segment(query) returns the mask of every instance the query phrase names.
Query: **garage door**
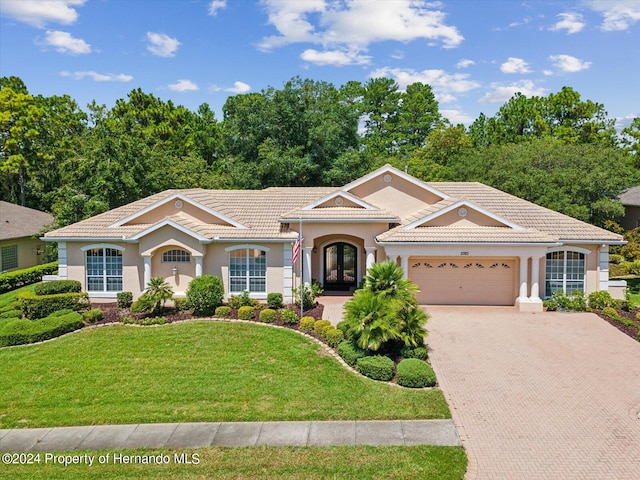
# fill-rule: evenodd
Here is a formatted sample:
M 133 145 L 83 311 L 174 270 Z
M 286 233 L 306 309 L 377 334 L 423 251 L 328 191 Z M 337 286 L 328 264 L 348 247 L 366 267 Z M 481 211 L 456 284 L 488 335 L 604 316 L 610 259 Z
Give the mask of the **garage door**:
M 411 257 L 409 261 L 409 278 L 417 284 L 421 291 L 416 296 L 419 303 L 435 305 L 513 305 L 516 297 L 516 259 L 481 258 Z

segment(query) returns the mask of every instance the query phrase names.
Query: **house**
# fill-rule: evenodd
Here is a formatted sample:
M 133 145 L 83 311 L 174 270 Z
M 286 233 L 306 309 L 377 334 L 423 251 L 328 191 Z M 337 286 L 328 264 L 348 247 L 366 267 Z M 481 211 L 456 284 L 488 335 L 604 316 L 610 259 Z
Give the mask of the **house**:
M 625 209 L 625 215 L 620 225 L 626 230 L 631 230 L 640 226 L 640 185 L 629 189 L 620 195 L 620 200 Z
M 426 183 L 387 165 L 342 187 L 273 187 L 258 191 L 188 189 L 168 190 L 46 234 L 43 240 L 59 242 L 59 277 L 79 280 L 93 299 L 114 298 L 119 291 L 130 291 L 139 296 L 152 276 L 164 277 L 178 295 L 184 294 L 190 279 L 207 273 L 222 277 L 227 297 L 248 290 L 253 297 L 264 300 L 269 292 L 282 292 L 286 300 L 292 299 L 292 287 L 317 279 L 327 291 L 355 288 L 371 264 L 388 259 L 399 262 L 406 275 L 419 286 L 418 302 L 425 304 L 475 305 L 514 305 L 522 311 L 542 311 L 542 298 L 559 289 L 566 292 L 608 290 L 608 246 L 621 244 L 623 237 L 478 183 Z M 298 262 L 292 267 L 292 249 L 300 231 L 303 238 Z
M 44 257 L 41 253 L 44 247 L 42 241 L 35 237 L 48 225 L 52 223 L 54 219 L 50 214 L 4 201 L 0 201 L 0 273 L 35 266 L 43 261 Z

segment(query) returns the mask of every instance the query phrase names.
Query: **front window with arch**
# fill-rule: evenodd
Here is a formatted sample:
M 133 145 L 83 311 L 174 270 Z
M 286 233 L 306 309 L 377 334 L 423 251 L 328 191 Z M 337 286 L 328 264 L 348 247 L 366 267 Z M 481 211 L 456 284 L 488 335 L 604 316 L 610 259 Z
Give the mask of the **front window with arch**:
M 162 257 L 162 263 L 191 263 L 191 256 L 189 252 L 181 249 L 174 249 L 163 252 Z
M 568 294 L 572 294 L 578 291 L 585 292 L 585 281 L 586 265 L 585 254 L 577 251 L 567 250 L 561 250 L 548 253 L 546 257 L 546 271 L 545 286 L 546 296 L 550 296 L 556 291 L 561 291 Z
M 235 293 L 240 293 L 245 290 L 252 292 L 262 293 L 266 292 L 266 271 L 267 267 L 266 256 L 266 251 L 259 248 L 239 248 L 229 252 L 229 284 L 230 292 Z
M 86 260 L 87 292 L 119 292 L 123 290 L 123 261 L 122 252 L 120 249 L 105 247 L 100 247 L 96 248 L 88 248 L 85 252 Z

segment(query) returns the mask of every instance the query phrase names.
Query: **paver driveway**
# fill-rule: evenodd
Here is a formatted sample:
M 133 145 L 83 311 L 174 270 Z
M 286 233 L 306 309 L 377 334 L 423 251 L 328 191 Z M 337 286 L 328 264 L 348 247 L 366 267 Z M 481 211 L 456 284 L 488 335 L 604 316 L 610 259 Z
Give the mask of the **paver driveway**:
M 469 458 L 468 479 L 617 479 L 640 480 L 640 344 L 592 314 L 562 313 L 517 313 L 512 308 L 454 307 L 429 307 L 428 339 L 431 361 L 452 411 L 453 418 Z

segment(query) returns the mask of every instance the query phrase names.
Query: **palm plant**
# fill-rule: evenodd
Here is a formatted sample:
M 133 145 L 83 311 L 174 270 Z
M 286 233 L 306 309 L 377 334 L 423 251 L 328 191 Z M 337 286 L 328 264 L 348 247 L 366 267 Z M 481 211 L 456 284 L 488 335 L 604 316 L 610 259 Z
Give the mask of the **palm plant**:
M 364 278 L 366 288 L 375 293 L 391 299 L 397 299 L 408 304 L 415 304 L 415 298 L 414 294 L 418 291 L 418 287 L 412 282 L 403 276 L 403 270 L 395 264 L 395 262 L 389 260 L 384 262 L 377 263 L 371 266 Z
M 160 277 L 152 277 L 147 286 L 144 296 L 148 297 L 149 301 L 152 306 L 151 311 L 153 313 L 158 313 L 162 311 L 167 300 L 173 299 L 173 291 L 170 285 Z
M 393 302 L 389 302 L 381 296 L 365 289 L 355 291 L 354 298 L 345 304 L 345 322 L 347 326 L 346 336 L 350 338 L 361 348 L 376 351 L 386 342 L 400 338 L 399 326 Z

